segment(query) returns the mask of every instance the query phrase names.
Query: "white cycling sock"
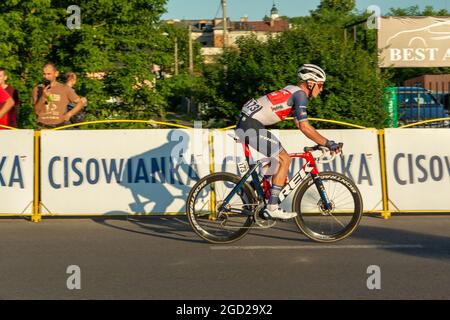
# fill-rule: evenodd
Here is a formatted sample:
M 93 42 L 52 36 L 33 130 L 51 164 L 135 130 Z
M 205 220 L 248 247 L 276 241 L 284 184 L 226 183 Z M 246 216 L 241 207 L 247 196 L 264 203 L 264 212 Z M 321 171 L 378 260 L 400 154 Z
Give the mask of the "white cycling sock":
M 274 184 L 273 186 L 272 184 L 271 192 L 267 208 L 272 211 L 277 209 L 278 207 L 278 203 L 279 195 L 282 189 L 282 186 L 279 186 Z

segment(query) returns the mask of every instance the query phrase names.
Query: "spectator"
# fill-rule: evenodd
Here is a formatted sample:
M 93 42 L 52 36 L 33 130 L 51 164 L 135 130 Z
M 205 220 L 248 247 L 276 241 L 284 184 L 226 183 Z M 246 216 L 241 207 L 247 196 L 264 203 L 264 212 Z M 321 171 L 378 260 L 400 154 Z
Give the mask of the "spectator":
M 12 107 L 7 101 L 0 100 L 0 124 L 12 127 L 17 127 L 17 118 L 19 103 L 19 99 L 17 91 L 12 87 L 6 84 L 6 80 L 8 79 L 7 73 L 5 69 L 0 67 L 0 88 L 7 92 L 8 96 L 13 99 L 13 103 Z M 3 96 L 6 97 L 6 96 L 3 92 Z M 5 128 L 0 128 L 1 129 Z
M 0 86 L 0 125 L 4 125 L 8 126 L 9 124 L 8 118 L 9 116 L 9 111 L 13 108 L 14 104 L 14 101 L 7 91 Z M 1 127 L 0 127 L 0 129 L 6 129 Z
M 65 85 L 69 87 L 73 89 L 77 82 L 77 77 L 75 73 L 73 72 L 69 72 L 65 74 L 66 81 Z M 72 124 L 79 123 L 84 121 L 85 115 L 83 111 L 79 111 L 79 112 L 75 114 L 71 117 L 70 121 Z M 71 103 L 69 103 L 67 108 L 68 112 L 69 112 L 74 109 L 75 105 L 72 101 Z M 87 100 L 85 97 L 81 97 L 85 107 L 87 104 Z
M 47 63 L 43 68 L 44 83 L 37 86 L 33 89 L 32 96 L 32 101 L 36 113 L 38 117 L 38 124 L 39 128 L 53 128 L 69 124 L 70 118 L 81 110 L 84 106 L 85 100 L 81 99 L 74 91 L 73 89 L 61 83 L 57 82 L 57 78 L 59 74 L 56 66 L 51 63 Z M 69 103 L 73 103 L 77 105 L 70 111 L 66 110 Z

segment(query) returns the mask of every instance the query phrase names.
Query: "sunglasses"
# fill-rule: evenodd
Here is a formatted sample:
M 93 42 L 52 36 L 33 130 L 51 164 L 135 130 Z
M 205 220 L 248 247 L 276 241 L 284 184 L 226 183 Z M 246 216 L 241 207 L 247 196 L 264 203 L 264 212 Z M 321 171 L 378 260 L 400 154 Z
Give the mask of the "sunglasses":
M 322 82 L 309 82 L 313 84 L 312 88 L 311 86 L 310 88 L 312 89 L 317 86 L 319 89 L 320 90 L 322 90 L 324 86 L 324 83 Z

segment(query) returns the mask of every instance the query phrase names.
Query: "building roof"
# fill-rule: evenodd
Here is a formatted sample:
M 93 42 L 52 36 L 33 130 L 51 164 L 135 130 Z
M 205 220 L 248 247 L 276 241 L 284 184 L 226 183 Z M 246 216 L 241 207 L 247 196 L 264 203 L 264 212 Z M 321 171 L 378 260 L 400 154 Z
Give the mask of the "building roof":
M 278 10 L 275 4 L 275 3 L 274 1 L 273 6 L 271 10 L 271 14 L 273 15 L 274 14 L 278 14 Z
M 242 30 L 265 32 L 279 32 L 286 31 L 289 29 L 289 25 L 288 21 L 284 20 L 276 20 L 272 21 L 250 21 L 246 23 L 241 23 L 243 24 L 247 24 L 247 26 L 244 26 L 244 29 L 239 29 L 239 25 L 236 29 L 237 30 Z M 239 22 L 235 23 L 238 24 L 242 24 Z
M 289 28 L 289 22 L 285 20 L 273 20 L 271 21 L 244 21 L 236 22 L 228 21 L 228 27 L 230 31 L 239 31 L 262 32 L 278 32 L 287 31 Z M 192 25 L 193 27 L 192 32 L 212 32 L 213 29 L 218 30 L 222 30 L 223 26 L 222 21 L 218 19 L 216 20 L 186 20 L 176 21 L 175 24 L 182 25 Z M 166 21 L 166 23 L 175 23 L 172 21 Z

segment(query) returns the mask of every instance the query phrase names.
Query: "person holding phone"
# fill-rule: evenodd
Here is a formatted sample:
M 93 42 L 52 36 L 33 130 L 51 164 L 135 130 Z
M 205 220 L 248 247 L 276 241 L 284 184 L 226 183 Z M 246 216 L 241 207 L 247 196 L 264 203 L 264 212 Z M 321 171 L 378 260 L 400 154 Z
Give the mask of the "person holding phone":
M 36 115 L 39 128 L 43 129 L 48 128 L 53 128 L 65 125 L 70 123 L 70 118 L 81 110 L 84 106 L 86 101 L 78 96 L 73 89 L 66 85 L 58 82 L 57 81 L 59 74 L 57 67 L 51 63 L 44 64 L 43 71 L 44 83 L 37 86 L 33 89 L 32 96 L 32 101 Z M 75 107 L 69 111 L 67 107 L 69 103 L 74 103 Z

